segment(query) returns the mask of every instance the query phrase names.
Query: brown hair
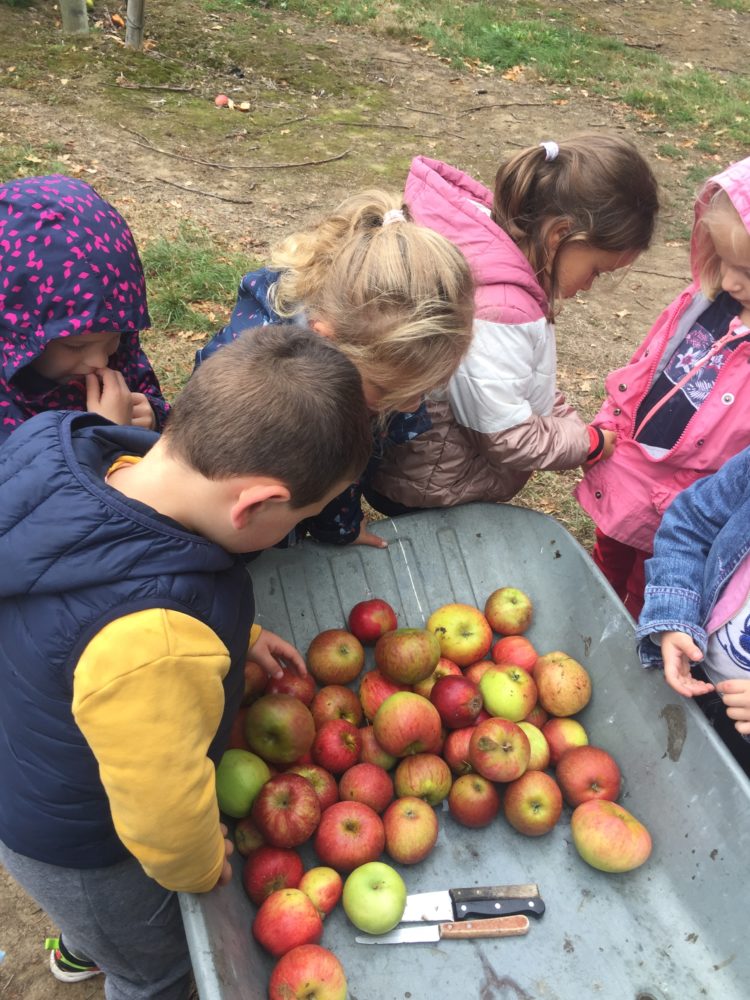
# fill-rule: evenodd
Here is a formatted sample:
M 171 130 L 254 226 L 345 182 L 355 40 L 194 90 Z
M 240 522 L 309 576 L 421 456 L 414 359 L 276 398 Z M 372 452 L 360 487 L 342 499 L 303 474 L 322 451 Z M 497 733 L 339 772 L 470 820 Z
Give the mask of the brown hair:
M 731 223 L 736 224 L 737 229 L 732 231 L 733 243 L 736 235 L 741 232 L 747 241 L 750 237 L 747 228 L 728 194 L 722 187 L 717 185 L 711 191 L 714 181 L 708 181 L 699 194 L 697 201 L 705 206 L 694 227 L 691 266 L 698 279 L 702 292 L 712 301 L 722 288 L 721 259 L 717 254 L 713 239 L 713 228 L 716 223 Z
M 281 481 L 290 489 L 292 507 L 302 507 L 320 500 L 337 482 L 356 479 L 368 462 L 372 446 L 372 429 L 357 369 L 331 342 L 292 324 L 276 324 L 245 332 L 208 359 L 193 374 L 176 401 L 167 421 L 163 437 L 171 451 L 199 473 L 212 480 L 244 475 L 264 475 Z
M 575 243 L 605 251 L 640 252 L 647 249 L 652 238 L 658 207 L 657 182 L 646 160 L 629 141 L 619 136 L 591 133 L 559 141 L 557 157 L 548 160 L 544 146 L 534 146 L 520 152 L 501 164 L 496 174 L 492 218 L 511 238 L 527 258 L 548 297 L 552 315 L 557 291 L 557 265 L 562 247 Z M 569 229 L 560 242 L 551 262 L 547 242 L 552 227 L 561 221 L 567 222 Z
M 401 410 L 412 400 L 448 383 L 470 343 L 474 304 L 471 271 L 461 251 L 436 232 L 414 223 L 400 196 L 371 189 L 344 201 L 332 214 L 310 230 L 292 235 L 272 252 L 271 265 L 281 273 L 272 291 L 273 306 L 282 316 L 291 316 L 304 309 L 308 322 L 324 321 L 330 324 L 336 345 L 355 363 L 364 379 L 383 390 L 380 405 L 383 411 Z

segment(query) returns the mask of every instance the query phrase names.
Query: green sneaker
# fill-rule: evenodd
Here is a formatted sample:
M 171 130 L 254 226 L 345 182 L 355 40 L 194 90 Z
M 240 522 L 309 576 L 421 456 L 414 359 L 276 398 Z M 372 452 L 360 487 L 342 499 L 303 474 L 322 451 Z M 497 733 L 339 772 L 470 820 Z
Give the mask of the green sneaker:
M 101 971 L 97 965 L 87 959 L 73 955 L 64 945 L 61 937 L 45 939 L 45 948 L 50 951 L 50 969 L 53 975 L 57 980 L 67 983 L 79 982 L 101 974 Z

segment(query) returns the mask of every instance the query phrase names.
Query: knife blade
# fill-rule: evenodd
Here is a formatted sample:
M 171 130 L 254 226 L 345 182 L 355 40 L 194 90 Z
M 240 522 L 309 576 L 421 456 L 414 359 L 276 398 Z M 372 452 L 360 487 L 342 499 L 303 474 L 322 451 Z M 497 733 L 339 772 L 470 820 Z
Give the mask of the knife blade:
M 406 923 L 428 921 L 451 921 L 482 917 L 507 916 L 522 914 L 541 917 L 546 909 L 537 884 L 522 884 L 450 889 L 409 895 L 401 922 Z
M 383 935 L 356 935 L 355 942 L 362 944 L 393 944 L 435 942 L 445 939 L 492 938 L 525 935 L 529 928 L 529 919 L 523 915 L 517 915 L 482 919 L 476 921 L 466 920 L 434 924 L 400 926 Z

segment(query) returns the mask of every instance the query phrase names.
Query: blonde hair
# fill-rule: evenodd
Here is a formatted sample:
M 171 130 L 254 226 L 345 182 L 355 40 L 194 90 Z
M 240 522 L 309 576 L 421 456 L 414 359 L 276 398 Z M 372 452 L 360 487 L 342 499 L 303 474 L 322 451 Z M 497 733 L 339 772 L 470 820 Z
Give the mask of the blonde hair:
M 470 269 L 461 251 L 438 233 L 414 223 L 400 196 L 377 190 L 369 190 L 344 200 L 334 212 L 312 229 L 292 235 L 272 251 L 271 267 L 281 272 L 271 292 L 272 305 L 281 316 L 290 317 L 304 310 L 308 322 L 322 321 L 330 324 L 335 345 L 357 366 L 363 379 L 381 391 L 379 407 L 384 412 L 397 411 L 448 382 L 470 344 L 473 313 L 473 283 Z
M 717 253 L 713 238 L 713 230 L 716 224 L 732 223 L 731 242 L 738 245 L 740 241 L 737 237 L 741 229 L 745 241 L 750 240 L 750 236 L 742 219 L 729 196 L 723 188 L 718 186 L 711 192 L 712 181 L 708 181 L 699 195 L 698 201 L 706 206 L 696 223 L 693 239 L 692 263 L 693 271 L 697 275 L 701 290 L 712 301 L 722 288 L 721 259 Z
M 550 160 L 544 146 L 529 147 L 501 164 L 496 174 L 492 218 L 511 238 L 527 258 L 550 302 L 550 316 L 554 315 L 560 252 L 567 245 L 578 244 L 604 251 L 639 253 L 649 247 L 658 210 L 657 182 L 646 160 L 629 141 L 619 136 L 591 133 L 559 141 L 557 154 Z M 569 225 L 551 260 L 547 241 L 553 227 L 563 220 Z

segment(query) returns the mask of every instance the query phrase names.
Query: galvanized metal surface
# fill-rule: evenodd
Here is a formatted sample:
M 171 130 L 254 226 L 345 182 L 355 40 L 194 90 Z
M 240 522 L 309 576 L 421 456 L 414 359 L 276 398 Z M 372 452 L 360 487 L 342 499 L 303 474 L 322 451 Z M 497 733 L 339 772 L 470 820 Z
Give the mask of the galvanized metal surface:
M 640 869 L 624 875 L 601 874 L 581 861 L 570 839 L 568 808 L 553 832 L 539 839 L 520 836 L 500 816 L 486 830 L 466 830 L 441 809 L 439 843 L 424 863 L 400 869 L 410 892 L 496 883 L 538 882 L 548 912 L 521 938 L 370 948 L 354 943 L 355 930 L 340 907 L 326 920 L 322 943 L 338 955 L 347 973 L 350 1000 L 578 1000 L 582 997 L 623 1000 L 746 1000 L 750 993 L 750 949 L 747 945 L 746 895 L 750 852 L 750 784 L 696 707 L 672 693 L 659 674 L 643 671 L 634 652 L 632 621 L 584 551 L 558 523 L 547 516 L 511 506 L 477 505 L 409 516 L 372 525 L 390 544 L 386 551 L 362 547 L 337 548 L 314 545 L 266 553 L 251 566 L 260 623 L 292 640 L 303 652 L 318 630 L 344 626 L 351 605 L 371 595 L 393 602 L 401 625 L 422 626 L 431 611 L 453 599 L 483 607 L 486 597 L 500 585 L 518 586 L 533 597 L 536 617 L 528 634 L 540 653 L 561 649 L 585 664 L 593 679 L 593 700 L 580 716 L 592 743 L 611 751 L 622 768 L 625 783 L 620 801 L 648 826 L 655 842 L 651 859 Z M 207 895 L 182 897 L 183 913 L 201 1000 L 264 1000 L 273 961 L 254 944 L 250 929 L 255 909 L 243 893 L 238 862 L 232 885 Z M 311 847 L 302 851 L 308 865 L 316 864 Z

